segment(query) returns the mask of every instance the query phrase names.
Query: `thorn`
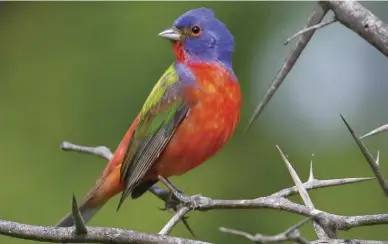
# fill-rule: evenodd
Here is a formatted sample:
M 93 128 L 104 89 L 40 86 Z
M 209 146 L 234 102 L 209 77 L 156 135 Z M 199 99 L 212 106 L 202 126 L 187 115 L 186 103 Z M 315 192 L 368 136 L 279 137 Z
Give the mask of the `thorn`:
M 381 166 L 378 164 L 380 164 L 379 160 L 380 154 L 379 153 L 379 149 L 377 152 L 376 161 L 375 161 L 377 166 Z
M 359 139 L 363 139 L 370 136 L 378 134 L 383 132 L 388 131 L 388 124 L 384 124 L 386 125 L 383 125 L 375 129 L 364 135 L 359 138 Z
M 311 159 L 310 166 L 310 170 L 308 182 L 312 181 L 316 178 L 314 178 L 313 169 L 313 162 Z
M 379 166 L 376 162 L 378 160 L 374 160 L 373 156 L 371 154 L 368 149 L 361 140 L 361 139 L 357 137 L 353 130 L 343 116 L 340 113 L 340 115 L 342 119 L 349 131 L 357 145 L 359 149 L 368 163 L 380 185 L 382 189 L 386 196 L 388 196 L 388 182 L 386 181 L 381 173 Z
M 312 220 L 317 217 L 315 215 L 311 215 L 313 216 L 308 217 L 294 225 L 289 228 L 285 231 L 283 232 L 287 235 L 298 229 L 311 220 Z
M 87 228 L 82 216 L 79 209 L 77 201 L 73 193 L 72 204 L 72 215 L 75 227 L 75 234 L 80 235 L 87 234 Z
M 197 238 L 193 230 L 188 223 L 188 221 L 187 221 L 189 217 L 188 216 L 184 216 L 182 219 L 182 223 L 184 224 L 186 228 L 194 238 Z
M 323 22 L 320 23 L 309 27 L 301 30 L 296 33 L 285 41 L 284 45 L 286 45 L 291 41 L 297 37 L 307 32 L 319 29 L 331 24 L 337 21 L 336 17 L 327 21 Z
M 363 178 L 353 178 L 337 179 L 329 180 L 325 180 L 325 182 L 330 183 L 331 181 L 333 182 L 337 182 L 339 183 L 335 185 L 341 185 L 342 185 L 354 183 L 366 181 L 373 180 L 377 178 L 375 177 L 367 177 Z M 334 185 L 336 184 L 332 184 Z
M 312 209 L 314 208 L 314 206 L 306 190 L 303 186 L 303 184 L 298 175 L 291 164 L 285 156 L 284 154 L 278 145 L 276 145 L 277 148 L 286 166 L 289 171 L 292 178 L 297 188 L 302 199 L 306 206 Z

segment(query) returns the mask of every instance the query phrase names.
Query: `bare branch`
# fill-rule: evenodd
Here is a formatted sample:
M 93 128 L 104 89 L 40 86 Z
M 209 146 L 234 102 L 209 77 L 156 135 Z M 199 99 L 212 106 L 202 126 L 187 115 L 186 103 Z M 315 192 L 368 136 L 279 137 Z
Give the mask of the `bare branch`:
M 388 244 L 388 242 L 386 241 L 368 240 L 350 239 L 331 239 L 329 240 L 320 240 L 312 241 L 311 244 Z
M 78 204 L 76 199 L 74 195 L 73 194 L 72 203 L 72 214 L 74 222 L 75 228 L 75 234 L 78 235 L 87 234 L 87 228 L 82 216 L 79 210 Z
M 71 142 L 63 141 L 59 148 L 65 151 L 73 151 L 91 154 L 101 157 L 105 159 L 110 160 L 113 156 L 113 155 L 110 149 L 104 146 L 92 147 L 90 147 L 82 146 L 70 143 Z
M 383 54 L 388 57 L 388 25 L 382 21 L 376 16 L 371 12 L 356 1 L 341 1 L 331 0 L 329 1 L 322 1 L 321 3 L 330 9 L 335 13 L 335 16 L 340 23 L 352 30 L 363 38 L 376 48 Z
M 161 235 L 167 235 L 175 226 L 178 222 L 184 218 L 186 214 L 190 211 L 190 208 L 186 207 L 181 207 L 176 213 L 163 228 L 159 233 Z
M 259 234 L 252 235 L 246 232 L 232 229 L 228 229 L 223 227 L 220 228 L 220 231 L 227 233 L 244 237 L 251 241 L 255 243 L 279 243 L 287 241 L 292 241 L 298 243 L 305 244 L 309 243 L 314 244 L 388 244 L 388 242 L 384 241 L 367 240 L 347 239 L 346 240 L 342 239 L 323 239 L 317 240 L 310 242 L 301 236 L 299 229 L 302 225 L 309 221 L 311 217 L 304 220 L 293 226 L 281 233 L 276 235 L 270 236 Z
M 291 41 L 297 37 L 305 33 L 310 31 L 319 29 L 329 25 L 337 21 L 335 18 L 333 18 L 331 19 L 320 23 L 303 29 L 299 31 L 285 41 L 284 45 L 286 45 Z
M 88 227 L 88 233 L 84 235 L 74 235 L 74 227 L 59 228 L 57 227 L 48 227 L 29 225 L 3 220 L 0 219 L 0 234 L 17 238 L 44 242 L 61 243 L 107 243 L 144 244 L 211 244 L 209 243 L 200 241 L 155 234 L 149 233 L 144 233 L 130 230 L 126 230 L 115 228 Z
M 375 129 L 364 135 L 359 138 L 362 139 L 363 139 L 370 136 L 378 134 L 383 132 L 388 131 L 388 124 L 384 124 L 386 125 L 383 125 Z
M 256 243 L 278 243 L 287 241 L 291 241 L 296 242 L 302 244 L 308 244 L 309 242 L 304 238 L 300 235 L 299 228 L 310 220 L 312 218 L 306 218 L 306 219 L 291 227 L 279 234 L 272 236 L 267 236 L 260 234 L 258 234 L 252 235 L 246 232 L 241 231 L 222 227 L 219 230 L 223 232 L 241 236 L 246 238 Z
M 178 192 L 174 192 L 179 200 L 181 200 L 183 204 L 193 210 L 203 210 L 226 209 L 271 209 L 284 211 L 308 217 L 316 217 L 320 224 L 327 225 L 334 225 L 333 227 L 338 230 L 347 230 L 351 228 L 369 225 L 373 225 L 388 224 L 388 214 L 365 215 L 361 216 L 344 216 L 332 214 L 317 209 L 313 210 L 305 206 L 290 201 L 283 197 L 269 196 L 252 199 L 234 200 L 229 200 L 213 199 L 199 195 L 189 196 L 185 196 Z
M 301 35 L 300 35 L 295 47 L 289 54 L 285 60 L 281 68 L 273 80 L 269 88 L 266 92 L 263 99 L 259 103 L 249 121 L 245 131 L 247 131 L 268 103 L 277 90 L 283 82 L 286 77 L 293 67 L 304 49 L 310 40 L 316 30 L 312 30 Z M 321 22 L 327 12 L 327 8 L 320 4 L 317 5 L 310 16 L 307 23 L 306 28 L 317 24 Z
M 354 131 L 342 115 L 340 115 L 343 121 L 347 127 L 353 138 L 357 144 L 363 155 L 367 161 L 372 170 L 376 177 L 380 185 L 386 196 L 388 196 L 388 183 L 384 178 L 384 177 L 381 172 L 380 169 L 379 163 L 375 163 L 380 161 L 379 160 L 375 160 L 367 148 L 364 144 L 356 135 Z

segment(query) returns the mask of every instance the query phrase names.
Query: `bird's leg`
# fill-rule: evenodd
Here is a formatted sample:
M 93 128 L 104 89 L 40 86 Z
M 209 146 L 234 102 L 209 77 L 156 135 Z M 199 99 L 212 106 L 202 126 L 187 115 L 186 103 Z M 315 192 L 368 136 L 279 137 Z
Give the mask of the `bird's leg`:
M 181 191 L 176 188 L 175 187 L 171 182 L 162 176 L 159 175 L 158 178 L 171 192 L 176 199 L 181 203 L 193 209 L 197 208 L 197 207 L 201 202 L 201 201 L 206 199 L 206 198 L 200 195 L 188 196 L 183 195 Z
M 184 199 L 182 198 L 186 197 L 182 194 L 182 191 L 178 190 L 167 178 L 163 178 L 165 177 L 159 175 L 158 178 L 170 191 L 172 194 L 174 196 L 179 200 L 182 202 L 186 202 L 182 200 Z
M 173 185 L 171 181 L 166 178 L 159 176 L 165 180 L 166 181 L 161 183 L 164 183 L 166 185 L 173 195 L 173 191 L 176 192 L 181 193 L 179 194 L 183 194 L 183 191 L 180 190 Z M 171 190 L 172 189 L 174 190 Z

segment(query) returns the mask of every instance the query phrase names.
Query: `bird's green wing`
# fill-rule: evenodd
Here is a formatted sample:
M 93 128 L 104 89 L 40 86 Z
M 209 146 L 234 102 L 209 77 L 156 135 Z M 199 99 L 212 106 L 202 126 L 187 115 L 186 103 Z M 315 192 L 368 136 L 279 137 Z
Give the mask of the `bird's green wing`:
M 150 168 L 159 156 L 173 135 L 176 129 L 189 111 L 189 108 L 182 94 L 182 83 L 177 73 L 173 64 L 167 70 L 159 80 L 148 97 L 141 111 L 139 121 L 126 151 L 120 171 L 120 180 L 126 184 L 117 209 L 119 209 L 124 200 L 131 192 Z

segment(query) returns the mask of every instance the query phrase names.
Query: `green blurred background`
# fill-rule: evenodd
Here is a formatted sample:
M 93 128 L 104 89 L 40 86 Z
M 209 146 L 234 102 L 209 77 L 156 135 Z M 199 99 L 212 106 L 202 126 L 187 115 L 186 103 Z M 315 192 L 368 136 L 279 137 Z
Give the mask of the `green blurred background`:
M 286 81 L 249 133 L 242 133 L 251 113 L 294 44 L 283 46 L 283 41 L 302 27 L 314 6 L 313 2 L 138 2 L 58 3 L 52 2 L 30 3 L 0 3 L 0 218 L 36 225 L 54 225 L 69 209 L 73 192 L 80 200 L 103 170 L 107 161 L 91 156 L 60 151 L 59 145 L 64 140 L 86 145 L 105 145 L 114 149 L 132 121 L 157 79 L 173 60 L 169 43 L 156 35 L 171 24 L 175 18 L 188 9 L 203 6 L 213 8 L 219 18 L 225 22 L 235 36 L 234 68 L 240 82 L 244 99 L 241 122 L 232 140 L 214 157 L 202 166 L 181 177 L 173 177 L 172 181 L 189 195 L 199 193 L 213 198 L 236 199 L 264 196 L 292 185 L 292 181 L 275 147 L 277 143 L 289 157 L 302 179 L 307 179 L 310 160 L 314 161 L 316 177 L 322 179 L 346 177 L 364 177 L 372 175 L 367 165 L 340 119 L 339 112 L 343 114 L 360 134 L 388 122 L 387 101 L 387 59 L 357 35 L 338 24 L 324 28 L 315 35 Z M 218 232 L 220 226 L 245 230 L 252 233 L 275 234 L 302 219 L 300 216 L 271 210 L 218 210 L 205 212 L 191 212 L 189 221 L 199 239 L 219 243 L 250 243 L 244 239 Z M 376 181 L 313 191 L 311 196 L 317 208 L 338 214 L 356 215 L 388 212 L 388 199 L 384 197 Z M 157 233 L 172 215 L 157 209 L 164 205 L 149 193 L 138 200 L 126 202 L 118 214 L 116 196 L 89 224 L 99 226 L 109 226 Z M 374 226 L 338 233 L 342 238 L 388 239 L 387 226 Z M 388 170 L 387 162 L 388 136 L 383 134 L 367 140 L 367 144 L 374 153 L 380 148 L 383 173 Z M 384 20 L 388 20 L 388 4 L 384 2 L 370 2 L 364 4 Z M 190 238 L 190 233 L 180 224 L 171 234 Z M 0 236 L 0 243 L 18 244 L 26 241 Z M 316 239 L 310 224 L 301 230 L 308 239 Z M 300 202 L 299 197 L 292 197 L 294 201 Z

